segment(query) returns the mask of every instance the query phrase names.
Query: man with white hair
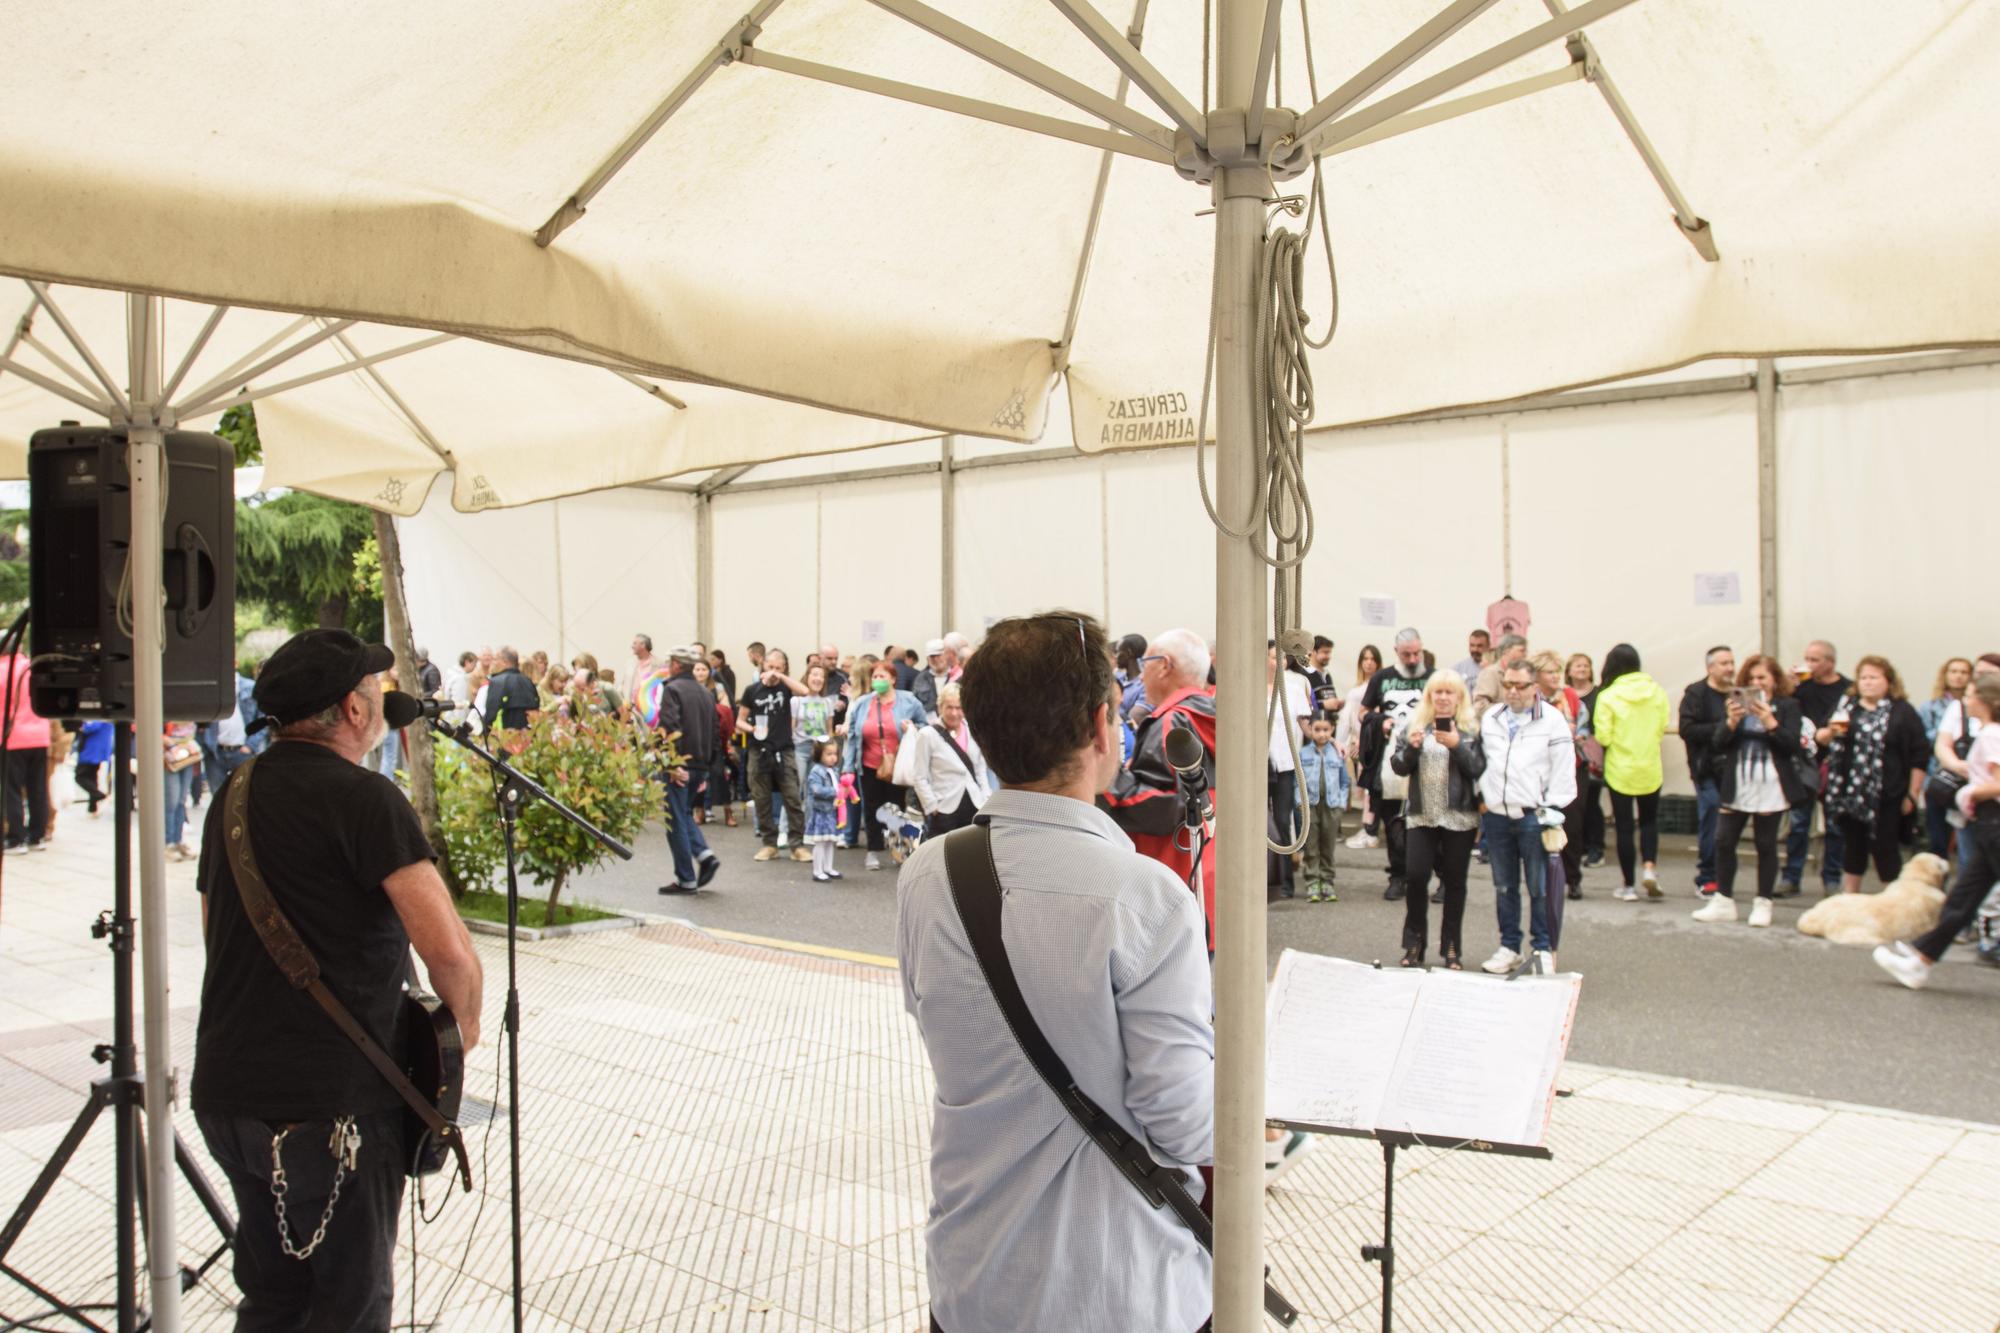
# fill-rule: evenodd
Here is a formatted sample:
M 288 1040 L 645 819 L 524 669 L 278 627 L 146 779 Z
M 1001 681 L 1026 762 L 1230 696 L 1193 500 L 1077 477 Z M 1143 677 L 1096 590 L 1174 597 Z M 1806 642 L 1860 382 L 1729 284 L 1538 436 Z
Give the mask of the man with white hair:
M 920 701 L 928 718 L 935 721 L 943 688 L 958 679 L 960 674 L 955 657 L 946 639 L 931 639 L 925 645 L 925 664 L 918 669 L 911 686 L 911 693 Z
M 966 658 L 970 656 L 972 646 L 970 640 L 961 633 L 952 630 L 943 636 L 947 662 L 954 674 L 962 670 Z
M 1191 881 L 1194 865 L 1192 854 L 1180 845 L 1181 808 L 1174 771 L 1165 756 L 1166 736 L 1176 726 L 1192 729 L 1204 748 L 1204 765 L 1212 791 L 1214 780 L 1216 721 L 1213 698 L 1206 683 L 1211 660 L 1203 638 L 1186 629 L 1171 629 L 1155 637 L 1140 660 L 1140 680 L 1151 711 L 1138 725 L 1132 758 L 1098 801 L 1140 852 L 1173 869 L 1183 882 Z M 1214 851 L 1212 842 L 1203 853 L 1204 908 L 1212 938 Z

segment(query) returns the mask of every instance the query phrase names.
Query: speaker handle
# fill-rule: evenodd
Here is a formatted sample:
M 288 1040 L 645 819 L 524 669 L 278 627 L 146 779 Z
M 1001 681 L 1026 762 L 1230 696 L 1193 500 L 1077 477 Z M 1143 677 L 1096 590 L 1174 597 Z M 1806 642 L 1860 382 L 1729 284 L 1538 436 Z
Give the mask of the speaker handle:
M 198 634 L 207 616 L 208 604 L 201 601 L 201 573 L 204 566 L 212 570 L 215 564 L 201 532 L 192 523 L 183 523 L 177 531 L 176 545 L 183 557 L 181 561 L 182 585 L 176 624 L 179 634 L 190 639 Z

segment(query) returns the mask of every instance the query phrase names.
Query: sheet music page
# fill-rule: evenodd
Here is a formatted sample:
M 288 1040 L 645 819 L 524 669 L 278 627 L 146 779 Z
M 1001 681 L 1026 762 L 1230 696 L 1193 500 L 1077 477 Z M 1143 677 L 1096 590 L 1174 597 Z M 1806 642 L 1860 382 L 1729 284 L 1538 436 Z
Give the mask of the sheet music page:
M 1530 1146 L 1544 1145 L 1556 1080 L 1567 1045 L 1581 978 L 1571 975 L 1502 982 L 1439 970 L 1425 975 L 1377 1126 L 1453 1141 L 1480 1140 Z
M 1285 950 L 1267 996 L 1266 1116 L 1273 1120 L 1367 1131 L 1376 1127 L 1418 995 L 1422 974 L 1414 971 L 1385 971 L 1345 960 Z

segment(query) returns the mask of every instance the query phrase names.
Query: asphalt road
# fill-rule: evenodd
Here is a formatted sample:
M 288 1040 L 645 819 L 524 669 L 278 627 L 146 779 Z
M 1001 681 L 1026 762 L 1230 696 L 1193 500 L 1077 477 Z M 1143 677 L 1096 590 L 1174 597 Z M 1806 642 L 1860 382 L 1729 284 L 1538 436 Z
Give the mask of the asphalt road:
M 1843 948 L 1797 934 L 1792 924 L 1818 893 L 1780 902 L 1772 929 L 1693 923 L 1692 839 L 1668 837 L 1660 876 L 1669 898 L 1656 904 L 1613 901 L 1615 869 L 1586 872 L 1583 901 L 1569 903 L 1560 965 L 1585 977 L 1571 1053 L 1579 1061 L 1725 1084 L 1988 1122 L 2000 1121 L 2000 973 L 1956 949 L 1923 993 L 1909 993 L 1888 980 L 1861 949 Z M 652 824 L 638 840 L 635 861 L 608 865 L 579 878 L 571 892 L 581 901 L 679 917 L 705 927 L 889 956 L 896 953 L 894 871 L 866 872 L 859 852 L 841 852 L 842 883 L 815 884 L 805 863 L 751 861 L 756 846 L 748 828 L 705 828 L 725 865 L 708 891 L 660 897 L 655 889 L 672 878 L 663 830 Z M 1392 964 L 1400 955 L 1401 904 L 1382 901 L 1384 853 L 1342 850 L 1337 904 L 1274 903 L 1269 923 L 1271 963 L 1287 948 Z M 1475 863 L 1466 920 L 1468 966 L 1481 961 L 1497 944 L 1488 871 Z M 1746 844 L 1744 875 L 1754 874 Z

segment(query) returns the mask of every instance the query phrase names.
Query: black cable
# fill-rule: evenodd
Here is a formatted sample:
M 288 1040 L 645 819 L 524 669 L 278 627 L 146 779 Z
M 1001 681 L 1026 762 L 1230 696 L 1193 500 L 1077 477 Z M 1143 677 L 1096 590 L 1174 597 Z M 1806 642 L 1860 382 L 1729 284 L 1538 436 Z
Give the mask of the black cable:
M 465 1272 L 490 1193 L 491 1173 L 489 1167 L 493 1130 L 497 1117 L 505 1061 L 501 1059 L 502 1047 L 508 1038 L 503 1024 L 500 1038 L 495 1047 L 495 1081 L 493 1097 L 489 1104 L 489 1117 L 480 1150 L 480 1171 L 481 1181 L 478 1204 L 467 1234 L 460 1262 L 441 1296 L 433 1320 L 426 1324 L 417 1325 L 415 1311 L 415 1222 L 412 1223 L 412 1300 L 411 1333 L 418 1333 L 436 1326 L 442 1319 L 452 1295 Z M 441 1204 L 437 1213 L 425 1219 L 428 1224 L 442 1217 L 446 1205 Z M 447 1189 L 446 1204 L 450 1201 L 451 1191 Z M 413 1198 L 413 1208 L 418 1202 Z

